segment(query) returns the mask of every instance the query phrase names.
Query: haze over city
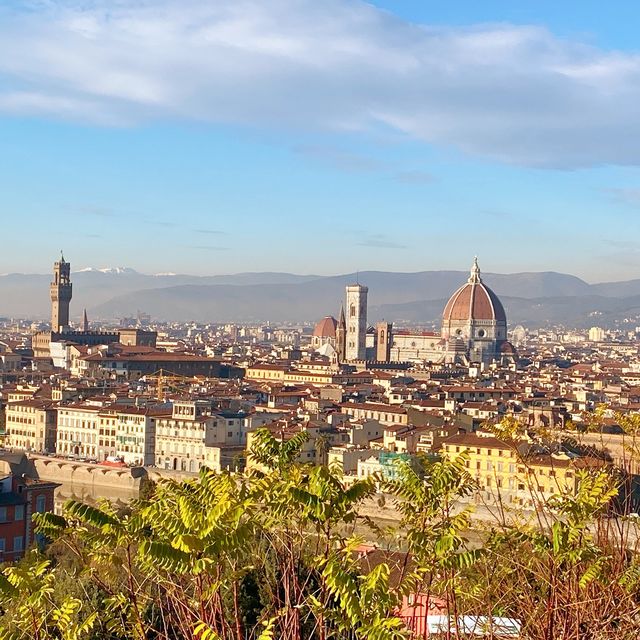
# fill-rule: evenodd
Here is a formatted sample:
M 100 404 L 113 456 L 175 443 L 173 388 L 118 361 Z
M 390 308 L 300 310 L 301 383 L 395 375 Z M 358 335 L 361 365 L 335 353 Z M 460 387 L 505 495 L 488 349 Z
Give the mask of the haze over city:
M 231 3 L 184 0 L 8 1 L 0 6 L 0 215 L 6 237 L 21 237 L 29 243 L 5 243 L 0 257 L 0 272 L 48 273 L 52 254 L 64 248 L 77 268 L 127 266 L 146 273 L 170 272 L 209 275 L 254 271 L 280 271 L 326 275 L 376 269 L 388 271 L 465 270 L 474 254 L 482 255 L 484 270 L 501 273 L 554 270 L 597 282 L 638 278 L 640 126 L 635 105 L 640 102 L 640 59 L 634 30 L 640 19 L 638 3 L 613 1 L 605 13 L 600 2 L 558 3 L 457 2 L 454 6 L 416 1 L 296 0 L 243 0 Z

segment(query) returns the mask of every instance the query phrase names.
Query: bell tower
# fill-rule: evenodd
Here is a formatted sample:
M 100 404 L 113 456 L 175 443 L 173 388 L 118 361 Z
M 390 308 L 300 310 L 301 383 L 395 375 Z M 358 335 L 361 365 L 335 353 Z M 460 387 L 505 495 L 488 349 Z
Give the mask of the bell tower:
M 69 326 L 69 307 L 72 296 L 72 284 L 70 278 L 70 263 L 66 262 L 61 251 L 61 260 L 54 263 L 53 280 L 50 285 L 50 295 L 52 304 L 51 327 L 51 332 L 60 332 Z
M 358 284 L 346 286 L 346 295 L 347 313 L 346 326 L 347 330 L 346 339 L 346 351 L 345 356 L 347 361 L 366 360 L 366 341 L 367 319 L 367 301 L 368 287 Z

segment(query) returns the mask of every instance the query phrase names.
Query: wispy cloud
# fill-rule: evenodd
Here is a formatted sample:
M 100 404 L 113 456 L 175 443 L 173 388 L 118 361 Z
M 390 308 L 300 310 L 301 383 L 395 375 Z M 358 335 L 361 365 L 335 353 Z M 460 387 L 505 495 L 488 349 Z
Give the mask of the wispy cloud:
M 367 236 L 357 244 L 364 247 L 388 249 L 403 249 L 407 248 L 406 245 L 399 243 L 383 234 L 372 234 Z
M 92 216 L 104 218 L 109 218 L 116 217 L 116 212 L 110 208 L 97 205 L 79 205 L 79 206 L 72 208 L 70 212 L 74 215 L 85 216 Z
M 603 191 L 610 196 L 616 202 L 636 207 L 640 207 L 640 188 L 607 188 Z
M 229 247 L 209 245 L 189 245 L 184 248 L 189 249 L 207 251 L 227 251 L 231 249 Z
M 636 254 L 640 252 L 640 243 L 632 240 L 614 239 L 608 238 L 610 239 L 603 239 L 601 243 L 605 246 L 608 246 L 627 253 L 634 253 Z
M 640 124 L 636 105 L 640 103 L 640 54 L 607 50 L 555 35 L 543 27 L 501 24 L 466 27 L 433 27 L 408 22 L 359 0 L 155 0 L 149 3 L 138 0 L 47 0 L 24 12 L 17 2 L 0 10 L 0 112 L 21 115 L 39 115 L 107 125 L 126 125 L 166 118 L 274 127 L 296 131 L 389 131 L 432 144 L 445 145 L 502 162 L 541 167 L 571 168 L 607 164 L 640 164 Z M 367 170 L 367 162 L 355 157 L 327 158 L 350 170 Z
M 160 220 L 153 218 L 144 218 L 142 222 L 148 226 L 153 226 L 167 228 L 175 228 L 181 225 L 177 221 L 169 220 Z
M 227 232 L 219 230 L 202 228 L 191 229 L 194 233 L 210 235 L 227 235 Z
M 317 145 L 301 145 L 294 148 L 295 153 L 319 162 L 338 170 L 350 172 L 368 172 L 381 170 L 386 168 L 387 164 L 375 158 L 352 152 L 346 151 L 337 147 Z
M 434 175 L 426 171 L 416 170 L 410 170 L 406 171 L 401 171 L 395 175 L 395 180 L 400 183 L 412 185 L 423 185 L 432 184 L 435 180 Z

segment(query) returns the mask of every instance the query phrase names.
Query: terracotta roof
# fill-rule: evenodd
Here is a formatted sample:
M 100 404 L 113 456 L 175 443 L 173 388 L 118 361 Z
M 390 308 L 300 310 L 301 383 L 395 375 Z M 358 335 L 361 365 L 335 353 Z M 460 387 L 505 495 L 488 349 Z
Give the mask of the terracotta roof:
M 481 282 L 467 282 L 452 295 L 444 309 L 443 316 L 444 321 L 484 320 L 494 320 L 506 323 L 506 314 L 500 301 L 494 292 Z
M 470 447 L 486 447 L 502 449 L 515 449 L 512 445 L 493 436 L 482 436 L 472 433 L 464 433 L 451 436 L 444 441 L 444 445 L 462 445 Z
M 336 334 L 337 322 L 335 318 L 331 316 L 326 316 L 316 324 L 313 334 L 314 337 L 327 338 L 335 338 Z
M 403 415 L 407 413 L 407 409 L 394 405 L 371 403 L 343 403 L 339 405 L 343 408 L 351 408 L 390 413 L 402 414 Z

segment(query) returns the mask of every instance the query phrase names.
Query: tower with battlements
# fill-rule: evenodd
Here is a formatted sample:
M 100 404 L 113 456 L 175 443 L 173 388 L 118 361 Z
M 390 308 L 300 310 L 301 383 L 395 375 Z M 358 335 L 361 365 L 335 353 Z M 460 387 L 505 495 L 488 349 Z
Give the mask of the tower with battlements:
M 51 330 L 54 332 L 60 332 L 69 328 L 69 308 L 72 295 L 72 284 L 70 278 L 70 263 L 66 262 L 63 255 L 61 253 L 61 259 L 54 263 L 53 279 L 50 285 L 50 296 L 52 304 L 51 315 Z

